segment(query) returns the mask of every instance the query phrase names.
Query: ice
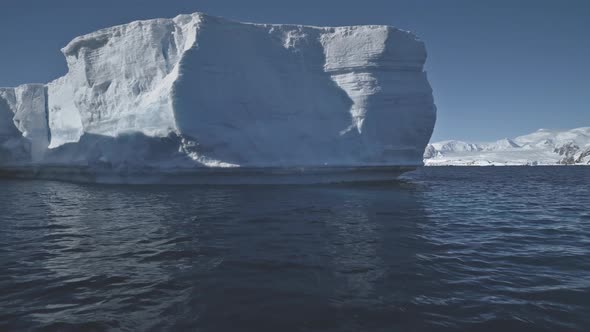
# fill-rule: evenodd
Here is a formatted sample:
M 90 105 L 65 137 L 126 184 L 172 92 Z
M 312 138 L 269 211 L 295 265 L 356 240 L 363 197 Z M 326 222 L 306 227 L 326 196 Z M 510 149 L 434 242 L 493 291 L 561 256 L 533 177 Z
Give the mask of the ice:
M 5 156 L 11 155 L 14 159 L 36 162 L 42 161 L 47 149 L 50 135 L 47 120 L 47 101 L 46 86 L 39 84 L 28 84 L 13 88 L 4 88 L 0 89 L 0 143 L 2 147 L 0 151 L 3 155 L 0 160 L 9 159 Z
M 431 89 L 423 68 L 426 57 L 425 45 L 410 33 L 386 26 L 321 27 L 240 23 L 196 13 L 173 18 L 139 21 L 109 28 L 76 38 L 62 49 L 68 65 L 68 74 L 45 85 L 31 85 L 0 90 L 0 137 L 2 145 L 2 164 L 23 163 L 14 151 L 24 151 L 32 165 L 107 165 L 112 168 L 277 167 L 331 167 L 422 166 L 422 156 L 432 132 L 436 115 Z

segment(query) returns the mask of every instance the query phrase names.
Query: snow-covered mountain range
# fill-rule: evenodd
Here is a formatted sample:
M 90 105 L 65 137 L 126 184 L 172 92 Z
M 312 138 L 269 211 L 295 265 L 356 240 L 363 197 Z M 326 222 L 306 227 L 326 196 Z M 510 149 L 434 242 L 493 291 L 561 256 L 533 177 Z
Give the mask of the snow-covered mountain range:
M 353 167 L 376 166 L 417 166 L 422 164 L 422 155 L 433 130 L 436 114 L 431 88 L 423 68 L 426 58 L 425 44 L 409 32 L 386 26 L 321 27 L 240 23 L 196 13 L 173 18 L 141 21 L 105 29 L 76 38 L 62 49 L 68 64 L 68 74 L 47 84 L 31 84 L 13 88 L 0 88 L 0 165 L 26 165 L 95 166 L 112 169 L 151 168 L 183 168 L 333 166 Z
M 425 165 L 430 166 L 454 165 L 458 166 L 523 165 L 590 165 L 590 126 L 564 131 L 541 129 L 533 133 L 511 139 L 506 138 L 490 143 L 470 143 L 453 140 L 433 143 L 428 145 L 424 154 Z

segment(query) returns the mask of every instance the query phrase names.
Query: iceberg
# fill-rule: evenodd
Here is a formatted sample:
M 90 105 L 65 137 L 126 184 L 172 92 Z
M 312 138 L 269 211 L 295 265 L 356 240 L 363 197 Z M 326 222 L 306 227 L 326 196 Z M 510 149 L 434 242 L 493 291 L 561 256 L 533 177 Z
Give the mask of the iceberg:
M 252 170 L 270 169 L 282 174 L 284 170 L 313 171 L 321 180 L 327 171 L 372 169 L 370 179 L 383 172 L 389 177 L 423 164 L 422 156 L 435 125 L 436 109 L 424 66 L 427 57 L 424 43 L 411 33 L 387 26 L 322 27 L 241 23 L 197 13 L 167 19 L 145 20 L 108 28 L 75 39 L 62 49 L 69 70 L 66 75 L 46 84 L 33 84 L 12 88 L 0 88 L 0 175 L 69 178 L 75 173 L 90 181 L 98 181 L 96 174 L 116 174 L 113 181 L 125 181 L 127 174 L 177 174 L 198 171 L 210 178 L 216 170 L 226 175 Z

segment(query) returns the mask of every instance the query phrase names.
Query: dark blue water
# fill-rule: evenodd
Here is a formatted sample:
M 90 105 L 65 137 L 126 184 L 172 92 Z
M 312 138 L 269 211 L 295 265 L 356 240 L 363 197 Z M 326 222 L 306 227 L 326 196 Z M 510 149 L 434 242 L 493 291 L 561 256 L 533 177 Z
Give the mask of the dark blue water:
M 492 168 L 426 168 L 392 183 L 319 186 L 241 186 L 231 187 L 82 185 L 56 182 L 0 180 L 0 331 L 42 330 L 112 330 L 287 331 L 538 331 L 590 331 L 590 167 Z

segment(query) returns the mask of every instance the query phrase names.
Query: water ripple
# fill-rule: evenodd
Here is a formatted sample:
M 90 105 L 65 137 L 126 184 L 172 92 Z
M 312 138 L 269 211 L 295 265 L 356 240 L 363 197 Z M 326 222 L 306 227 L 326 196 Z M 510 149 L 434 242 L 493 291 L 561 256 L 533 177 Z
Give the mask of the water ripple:
M 585 331 L 590 325 L 590 213 L 590 167 L 497 168 L 427 168 L 388 183 L 326 186 L 262 186 L 226 187 L 82 185 L 39 181 L 0 181 L 0 315 L 0 330 L 78 331 L 82 330 L 323 331 L 473 331 L 517 330 L 522 331 Z

